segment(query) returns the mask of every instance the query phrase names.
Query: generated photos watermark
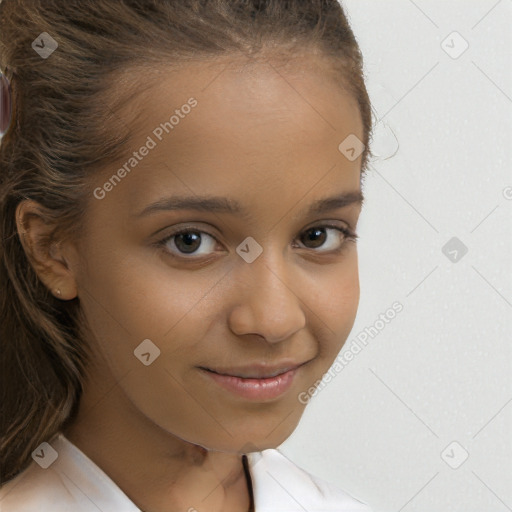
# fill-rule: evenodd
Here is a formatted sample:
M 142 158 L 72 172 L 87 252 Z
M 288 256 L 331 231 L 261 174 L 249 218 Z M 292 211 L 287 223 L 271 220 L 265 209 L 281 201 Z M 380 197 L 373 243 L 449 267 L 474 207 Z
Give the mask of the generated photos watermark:
M 329 384 L 368 344 L 369 338 L 373 339 L 377 337 L 382 330 L 403 310 L 403 306 L 400 302 L 396 301 L 385 312 L 380 314 L 378 319 L 370 327 L 366 327 L 355 336 L 348 348 L 344 350 L 339 354 L 329 370 L 323 375 L 322 379 L 317 380 L 312 386 L 298 395 L 298 401 L 304 405 L 306 404 Z
M 140 147 L 138 151 L 134 151 L 132 156 L 100 187 L 94 189 L 93 194 L 96 199 L 101 200 L 105 198 L 108 192 L 112 191 L 121 181 L 125 177 L 159 144 L 164 138 L 166 134 L 169 134 L 198 104 L 197 100 L 192 97 L 178 109 L 176 109 L 174 114 L 170 116 L 168 121 L 161 123 L 152 131 L 152 135 L 148 135 L 145 143 Z

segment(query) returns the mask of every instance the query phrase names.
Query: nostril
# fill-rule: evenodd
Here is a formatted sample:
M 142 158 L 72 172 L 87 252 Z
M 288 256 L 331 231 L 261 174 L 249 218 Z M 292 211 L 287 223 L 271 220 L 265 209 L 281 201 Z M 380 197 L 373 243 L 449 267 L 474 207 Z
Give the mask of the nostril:
M 10 86 L 8 81 L 4 74 L 0 72 L 0 136 L 4 135 L 8 130 L 11 119 L 12 107 Z

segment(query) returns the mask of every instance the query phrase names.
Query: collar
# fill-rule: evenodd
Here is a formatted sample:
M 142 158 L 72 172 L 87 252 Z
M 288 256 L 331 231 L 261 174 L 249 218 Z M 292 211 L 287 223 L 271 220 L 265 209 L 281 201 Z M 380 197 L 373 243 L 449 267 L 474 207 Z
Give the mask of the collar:
M 345 491 L 305 471 L 290 460 L 279 449 L 269 449 L 247 454 L 252 477 L 255 508 L 256 512 L 328 512 L 371 512 L 369 506 L 365 503 L 356 499 Z
M 4 485 L 0 491 L 0 500 L 6 510 L 20 510 L 46 512 L 66 512 L 73 510 L 96 512 L 99 510 L 123 512 L 142 512 L 107 474 L 61 433 L 57 433 L 44 447 L 44 457 L 51 458 L 49 466 L 45 470 L 33 461 L 26 470 Z M 349 494 L 327 482 L 310 474 L 296 465 L 277 449 L 267 449 L 260 452 L 246 453 L 248 467 L 251 477 L 255 512 L 373 512 L 366 504 L 354 498 Z

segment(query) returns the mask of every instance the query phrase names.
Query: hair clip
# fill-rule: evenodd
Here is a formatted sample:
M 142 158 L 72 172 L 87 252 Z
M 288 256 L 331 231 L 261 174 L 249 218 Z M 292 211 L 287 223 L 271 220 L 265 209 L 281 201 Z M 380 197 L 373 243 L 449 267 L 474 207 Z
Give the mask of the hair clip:
M 8 80 L 6 76 L 0 71 L 0 137 L 4 135 L 7 131 L 9 127 L 11 121 L 12 113 L 12 102 L 10 85 Z

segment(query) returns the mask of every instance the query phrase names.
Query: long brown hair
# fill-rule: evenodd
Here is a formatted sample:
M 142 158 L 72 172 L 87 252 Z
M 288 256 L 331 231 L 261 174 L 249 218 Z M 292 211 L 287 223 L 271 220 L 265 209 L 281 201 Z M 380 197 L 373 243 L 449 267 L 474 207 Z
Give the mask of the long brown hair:
M 89 354 L 81 335 L 83 323 L 79 300 L 59 301 L 41 282 L 21 244 L 15 218 L 16 206 L 24 199 L 37 200 L 48 222 L 55 226 L 54 234 L 77 237 L 81 230 L 87 191 L 87 178 L 122 155 L 130 138 L 129 124 L 118 116 L 119 109 L 144 91 L 144 84 L 133 71 L 143 68 L 149 72 L 154 68 L 225 55 L 255 54 L 263 48 L 271 48 L 276 55 L 291 55 L 305 48 L 311 48 L 330 58 L 339 82 L 358 103 L 363 125 L 365 150 L 362 156 L 362 174 L 371 155 L 372 111 L 364 80 L 362 55 L 346 16 L 337 0 L 80 0 L 4 0 L 0 4 L 0 67 L 11 85 L 13 108 L 12 122 L 0 145 L 0 393 L 0 463 L 2 484 L 29 466 L 32 451 L 42 442 L 52 437 L 76 413 Z M 59 46 L 45 58 L 36 52 L 33 43 L 52 48 L 49 35 Z

